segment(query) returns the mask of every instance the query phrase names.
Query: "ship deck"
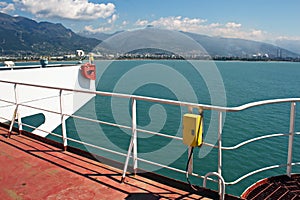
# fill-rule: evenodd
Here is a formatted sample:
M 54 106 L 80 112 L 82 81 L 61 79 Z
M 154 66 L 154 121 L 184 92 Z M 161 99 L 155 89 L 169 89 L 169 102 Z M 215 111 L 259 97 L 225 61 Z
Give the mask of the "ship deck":
M 91 199 L 218 199 L 217 192 L 205 189 L 201 189 L 197 192 L 193 190 L 186 184 L 173 180 L 166 181 L 161 178 L 157 178 L 151 179 L 140 174 L 127 176 L 123 183 L 120 182 L 122 171 L 119 169 L 89 158 L 66 151 L 62 151 L 61 149 L 26 135 L 14 133 L 10 138 L 5 137 L 8 131 L 6 128 L 0 127 L 0 199 L 82 199 L 86 200 Z M 237 199 L 229 196 L 225 199 Z
M 278 200 L 296 200 L 300 199 L 300 176 L 299 174 L 295 174 L 290 177 L 286 175 L 277 176 L 269 178 L 264 179 L 260 181 L 259 181 L 250 187 L 242 196 L 243 198 L 251 200 L 273 200 L 271 199 Z

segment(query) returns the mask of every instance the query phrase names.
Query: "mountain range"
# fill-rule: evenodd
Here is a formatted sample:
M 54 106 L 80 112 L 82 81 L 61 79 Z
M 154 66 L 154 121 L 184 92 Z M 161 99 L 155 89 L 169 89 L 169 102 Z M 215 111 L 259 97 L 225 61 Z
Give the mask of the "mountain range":
M 300 55 L 300 40 L 293 40 L 281 39 L 283 40 L 279 40 L 275 41 L 276 44 L 281 47 L 287 49 Z
M 205 35 L 198 34 L 187 32 L 180 32 L 195 41 L 203 47 L 207 53 L 209 55 L 213 57 L 231 57 L 248 58 L 254 55 L 259 55 L 263 56 L 267 54 L 270 58 L 283 57 L 298 58 L 300 54 L 300 41 L 299 46 L 295 45 L 291 45 L 282 40 L 282 44 L 285 48 L 268 43 L 242 39 L 234 38 L 213 37 Z M 143 43 L 144 46 L 161 46 L 162 41 L 166 42 L 170 40 L 169 35 L 162 30 L 151 27 L 146 27 L 145 29 L 136 31 L 135 30 L 136 34 L 131 37 L 130 34 L 126 34 L 130 36 L 123 36 L 125 41 L 125 39 L 131 41 L 126 45 L 131 46 L 138 46 L 133 44 L 139 44 Z M 122 31 L 115 33 L 111 34 L 101 33 L 91 33 L 85 31 L 78 34 L 87 37 L 95 38 L 105 42 L 109 40 L 114 36 L 118 34 L 122 35 L 126 35 Z M 122 48 L 120 47 L 116 46 L 122 42 L 119 38 L 115 37 L 121 41 L 114 42 L 115 49 Z M 292 47 L 293 50 L 299 49 L 299 53 L 295 51 L 288 50 L 287 47 Z M 184 41 L 178 42 L 178 37 L 176 42 L 184 45 Z M 142 52 L 145 50 L 139 50 Z M 101 50 L 104 51 L 103 47 Z M 139 51 L 134 51 L 136 53 Z M 140 36 L 143 35 L 144 37 Z M 177 52 L 176 50 L 173 51 Z
M 90 52 L 98 45 L 117 35 L 122 35 L 123 31 L 117 32 L 112 34 L 100 33 L 95 34 L 88 32 L 75 33 L 71 30 L 66 28 L 61 24 L 56 24 L 48 22 L 37 22 L 31 19 L 19 16 L 15 17 L 2 13 L 0 13 L 0 50 L 3 55 L 16 55 L 20 54 L 35 55 L 60 55 L 68 53 L 74 53 L 76 49 L 81 49 L 86 52 Z M 268 55 L 271 59 L 280 56 L 284 57 L 299 58 L 300 50 L 300 43 L 281 41 L 281 47 L 266 43 L 248 40 L 233 38 L 214 37 L 186 32 L 178 32 L 191 38 L 202 46 L 210 56 L 231 57 L 250 57 L 255 54 L 260 55 Z M 147 39 L 154 46 L 168 40 L 169 35 L 164 36 L 161 29 L 157 29 L 153 27 L 147 27 L 139 32 L 145 34 L 144 37 L 139 36 L 127 41 L 122 41 L 122 44 L 138 47 L 147 42 Z M 178 51 L 178 45 L 176 50 Z
M 91 51 L 95 46 L 101 42 L 96 39 L 83 37 L 75 33 L 71 30 L 66 28 L 61 24 L 55 24 L 47 22 L 37 22 L 33 20 L 23 17 L 13 17 L 4 13 L 0 13 L 0 45 L 2 52 L 2 54 L 7 55 L 25 54 L 29 55 L 32 54 L 57 55 L 67 53 L 74 53 L 76 49 L 84 49 L 87 51 Z

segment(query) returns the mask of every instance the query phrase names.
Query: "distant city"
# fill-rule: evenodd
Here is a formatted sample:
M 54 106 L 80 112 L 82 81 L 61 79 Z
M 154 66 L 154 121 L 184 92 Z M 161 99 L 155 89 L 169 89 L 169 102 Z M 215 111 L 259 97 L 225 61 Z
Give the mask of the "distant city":
M 102 53 L 94 54 L 85 54 L 83 50 L 77 50 L 73 52 L 75 53 L 71 53 L 60 55 L 37 55 L 39 54 L 29 56 L 25 54 L 13 55 L 4 55 L 0 56 L 0 61 L 5 61 L 9 60 L 16 61 L 37 61 L 41 59 L 46 57 L 50 61 L 64 61 L 79 60 L 88 59 L 90 55 L 94 55 L 93 56 L 95 60 L 124 60 L 129 59 L 127 60 L 138 59 L 165 59 L 170 60 L 168 59 L 179 60 L 210 60 L 231 61 L 235 60 L 246 61 L 281 61 L 300 62 L 300 57 L 297 58 L 293 57 L 283 57 L 281 50 L 278 50 L 277 57 L 271 57 L 267 54 L 260 53 L 242 57 L 236 56 L 211 56 L 207 54 L 187 54 L 181 55 L 170 53 L 129 53 L 119 54 L 121 53 L 111 54 Z

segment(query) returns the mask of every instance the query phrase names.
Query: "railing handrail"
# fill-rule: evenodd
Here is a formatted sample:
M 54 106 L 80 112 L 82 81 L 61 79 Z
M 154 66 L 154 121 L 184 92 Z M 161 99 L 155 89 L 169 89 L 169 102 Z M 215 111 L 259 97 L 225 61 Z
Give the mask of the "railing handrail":
M 106 92 L 102 91 L 82 90 L 68 88 L 48 86 L 44 85 L 40 85 L 27 83 L 24 83 L 12 81 L 0 80 L 0 83 L 4 83 L 20 85 L 26 86 L 37 87 L 41 88 L 66 91 L 90 94 L 105 96 L 117 97 L 122 98 L 133 99 L 153 102 L 160 103 L 175 105 L 179 106 L 194 107 L 200 107 L 201 109 L 208 110 L 212 110 L 222 112 L 236 112 L 248 109 L 254 107 L 258 106 L 278 103 L 299 102 L 300 102 L 300 97 L 298 98 L 284 98 L 265 100 L 257 101 L 248 103 L 233 107 L 217 106 L 209 105 L 205 104 L 193 103 L 180 101 L 163 99 L 159 98 L 150 97 L 137 95 L 132 95 L 120 93 Z
M 193 108 L 197 108 L 203 110 L 210 110 L 218 112 L 219 127 L 218 128 L 218 146 L 204 142 L 203 145 L 209 146 L 214 148 L 218 148 L 218 177 L 222 178 L 222 150 L 233 150 L 252 142 L 273 137 L 285 136 L 289 136 L 288 160 L 287 164 L 280 164 L 258 169 L 248 173 L 231 182 L 219 181 L 219 189 L 223 188 L 222 184 L 227 185 L 233 185 L 252 175 L 267 170 L 287 166 L 287 174 L 291 175 L 291 166 L 296 165 L 300 165 L 300 162 L 292 162 L 292 144 L 294 135 L 299 135 L 300 133 L 294 130 L 295 118 L 295 110 L 296 102 L 300 102 L 300 98 L 285 98 L 265 100 L 253 102 L 234 107 L 217 106 L 171 100 L 149 97 L 143 96 L 109 92 L 73 89 L 69 88 L 57 87 L 10 81 L 0 80 L 0 83 L 14 84 L 15 102 L 11 102 L 7 100 L 0 99 L 1 102 L 10 103 L 15 106 L 13 119 L 11 125 L 14 123 L 14 119 L 18 116 L 17 111 L 19 106 L 23 106 L 34 109 L 38 109 L 43 111 L 61 115 L 61 122 L 63 126 L 65 125 L 65 117 L 73 117 L 102 124 L 106 124 L 112 126 L 120 127 L 128 129 L 132 129 L 132 139 L 128 150 L 126 163 L 124 169 L 123 178 L 124 178 L 128 163 L 129 157 L 133 158 L 134 162 L 134 169 L 136 170 L 138 160 L 170 169 L 175 171 L 182 172 L 182 170 L 167 166 L 140 158 L 137 157 L 137 148 L 136 137 L 137 131 L 147 133 L 179 140 L 183 138 L 137 128 L 136 119 L 132 118 L 132 126 L 126 126 L 78 116 L 71 114 L 64 113 L 62 100 L 63 96 L 63 91 L 88 94 L 131 99 L 134 103 L 138 100 L 173 105 L 188 107 L 188 109 Z M 275 133 L 252 138 L 230 147 L 222 147 L 222 132 L 223 128 L 222 115 L 223 112 L 236 112 L 259 106 L 271 104 L 276 104 L 279 103 L 291 103 L 290 128 L 289 133 Z M 16 92 L 17 85 L 57 90 L 60 92 L 57 96 L 60 100 L 60 112 L 23 104 L 27 102 L 21 102 L 17 101 L 17 90 Z M 63 130 L 63 135 L 64 147 L 67 147 L 67 140 L 75 141 L 74 139 L 68 138 L 66 136 L 65 130 Z M 192 175 L 214 181 L 213 179 L 193 173 L 191 173 Z M 132 107 L 134 116 L 136 114 L 136 104 L 133 103 Z M 112 153 L 116 153 L 114 151 L 101 147 L 97 147 Z M 84 143 L 85 145 L 90 145 L 97 148 L 95 145 Z M 22 125 L 21 120 L 17 121 Z M 125 155 L 126 154 L 116 152 L 119 154 Z M 78 142 L 84 144 L 80 141 L 76 141 Z M 131 155 L 132 151 L 134 155 Z M 66 129 L 65 127 L 61 128 Z

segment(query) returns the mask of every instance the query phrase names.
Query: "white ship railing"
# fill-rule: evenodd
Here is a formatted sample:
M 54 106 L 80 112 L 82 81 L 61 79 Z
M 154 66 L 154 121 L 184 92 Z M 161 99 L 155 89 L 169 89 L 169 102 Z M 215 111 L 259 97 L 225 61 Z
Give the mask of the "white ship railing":
M 286 174 L 290 177 L 292 173 L 292 166 L 296 165 L 300 165 L 300 162 L 292 162 L 293 139 L 295 135 L 300 135 L 300 132 L 295 132 L 295 114 L 296 102 L 300 102 L 300 98 L 294 98 L 276 99 L 260 101 L 250 103 L 235 107 L 226 107 L 200 104 L 163 99 L 141 96 L 107 92 L 84 90 L 80 90 L 56 87 L 38 85 L 0 80 L 0 83 L 13 84 L 14 86 L 15 101 L 11 101 L 0 99 L 1 101 L 15 106 L 10 126 L 9 132 L 11 132 L 16 118 L 18 118 L 19 129 L 22 130 L 22 125 L 39 130 L 38 128 L 22 123 L 19 117 L 18 108 L 22 106 L 60 115 L 62 127 L 62 136 L 57 134 L 41 130 L 55 136 L 62 138 L 64 149 L 66 150 L 69 141 L 75 142 L 89 146 L 118 155 L 126 156 L 126 161 L 124 165 L 122 178 L 124 179 L 126 175 L 129 159 L 131 156 L 133 159 L 133 168 L 135 172 L 138 168 L 138 161 L 140 161 L 185 174 L 187 171 L 140 158 L 137 155 L 137 132 L 142 132 L 159 136 L 178 140 L 182 140 L 182 137 L 173 136 L 161 133 L 141 129 L 137 128 L 136 116 L 137 112 L 136 101 L 145 101 L 178 106 L 187 107 L 190 112 L 195 108 L 202 111 L 208 110 L 217 111 L 218 113 L 218 140 L 217 145 L 209 144 L 204 141 L 203 145 L 209 146 L 218 149 L 218 172 L 210 172 L 205 175 L 200 175 L 192 172 L 192 166 L 189 166 L 189 174 L 203 179 L 203 184 L 205 188 L 207 180 L 219 182 L 219 191 L 220 199 L 224 199 L 226 185 L 233 185 L 252 175 L 256 174 L 260 172 L 276 168 L 286 167 Z M 277 133 L 253 138 L 230 147 L 226 147 L 222 146 L 223 118 L 223 114 L 227 112 L 238 112 L 250 108 L 270 104 L 277 104 L 279 103 L 290 103 L 290 119 L 289 133 Z M 223 150 L 234 150 L 253 142 L 260 140 L 276 137 L 281 137 L 284 136 L 289 136 L 287 159 L 287 163 L 265 167 L 248 173 L 231 182 L 225 182 L 222 176 L 222 154 Z M 131 126 L 127 126 L 88 118 L 69 114 L 63 112 L 63 92 L 72 92 L 122 98 L 131 99 L 132 121 Z M 66 117 L 71 117 L 101 124 L 132 130 L 132 135 L 127 154 L 119 152 L 70 138 L 67 137 L 67 132 L 65 123 Z M 17 85 L 57 90 L 59 98 L 60 112 L 55 111 L 28 105 L 18 102 Z M 218 176 L 218 181 L 208 177 L 211 176 Z M 5 119 L 3 118 L 1 115 L 0 118 Z

